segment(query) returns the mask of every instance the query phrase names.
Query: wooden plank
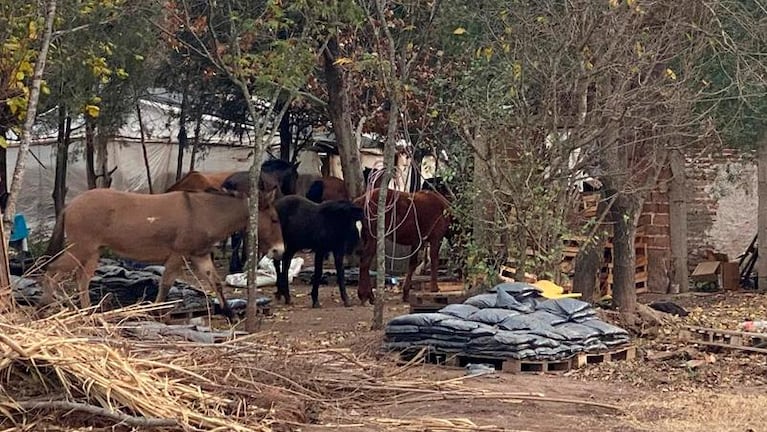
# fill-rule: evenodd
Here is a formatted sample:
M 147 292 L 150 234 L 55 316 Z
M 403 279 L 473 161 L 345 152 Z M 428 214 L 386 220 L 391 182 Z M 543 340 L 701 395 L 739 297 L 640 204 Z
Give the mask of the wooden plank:
M 740 345 L 726 344 L 728 343 L 713 342 L 698 340 L 686 340 L 690 343 L 708 346 L 733 349 L 744 351 L 753 352 L 767 354 L 767 349 Z

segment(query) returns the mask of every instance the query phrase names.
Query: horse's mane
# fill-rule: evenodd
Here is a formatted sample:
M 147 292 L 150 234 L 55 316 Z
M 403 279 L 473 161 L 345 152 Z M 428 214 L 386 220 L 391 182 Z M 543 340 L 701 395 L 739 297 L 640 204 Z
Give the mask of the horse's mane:
M 210 194 L 214 195 L 225 196 L 235 198 L 244 198 L 246 195 L 238 191 L 222 188 L 220 189 L 218 188 L 209 187 L 203 190 L 187 191 L 181 191 L 190 194 Z
M 284 170 L 292 168 L 293 164 L 291 162 L 280 159 L 270 159 L 263 162 L 261 168 L 262 171 L 268 171 L 266 172 Z

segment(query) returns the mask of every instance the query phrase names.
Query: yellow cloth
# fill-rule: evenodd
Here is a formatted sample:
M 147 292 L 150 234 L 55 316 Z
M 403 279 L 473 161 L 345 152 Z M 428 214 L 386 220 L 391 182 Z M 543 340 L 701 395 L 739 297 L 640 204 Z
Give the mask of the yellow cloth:
M 563 288 L 549 280 L 540 280 L 532 284 L 541 290 L 542 296 L 549 299 L 566 298 L 576 298 L 581 297 L 581 293 L 573 293 L 565 294 Z

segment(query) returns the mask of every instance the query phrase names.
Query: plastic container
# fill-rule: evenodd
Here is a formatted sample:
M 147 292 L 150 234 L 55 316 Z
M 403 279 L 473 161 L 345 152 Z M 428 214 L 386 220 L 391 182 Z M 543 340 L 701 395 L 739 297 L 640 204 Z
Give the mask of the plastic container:
M 767 321 L 763 320 L 758 321 L 746 321 L 740 324 L 739 327 L 741 330 L 749 332 L 765 332 L 767 329 Z

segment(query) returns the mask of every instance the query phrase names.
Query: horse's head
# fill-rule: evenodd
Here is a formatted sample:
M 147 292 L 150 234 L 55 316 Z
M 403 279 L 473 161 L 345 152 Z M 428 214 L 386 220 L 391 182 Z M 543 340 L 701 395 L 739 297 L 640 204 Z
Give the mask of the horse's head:
M 272 259 L 280 259 L 285 250 L 285 247 L 279 217 L 274 204 L 276 196 L 276 188 L 269 191 L 261 192 L 259 190 L 258 231 L 259 256 L 266 256 Z
M 282 195 L 290 195 L 295 194 L 298 175 L 298 167 L 300 162 L 293 163 L 279 159 L 271 159 L 264 162 L 261 168 L 262 178 L 266 181 L 272 181 L 277 184 L 280 188 Z

